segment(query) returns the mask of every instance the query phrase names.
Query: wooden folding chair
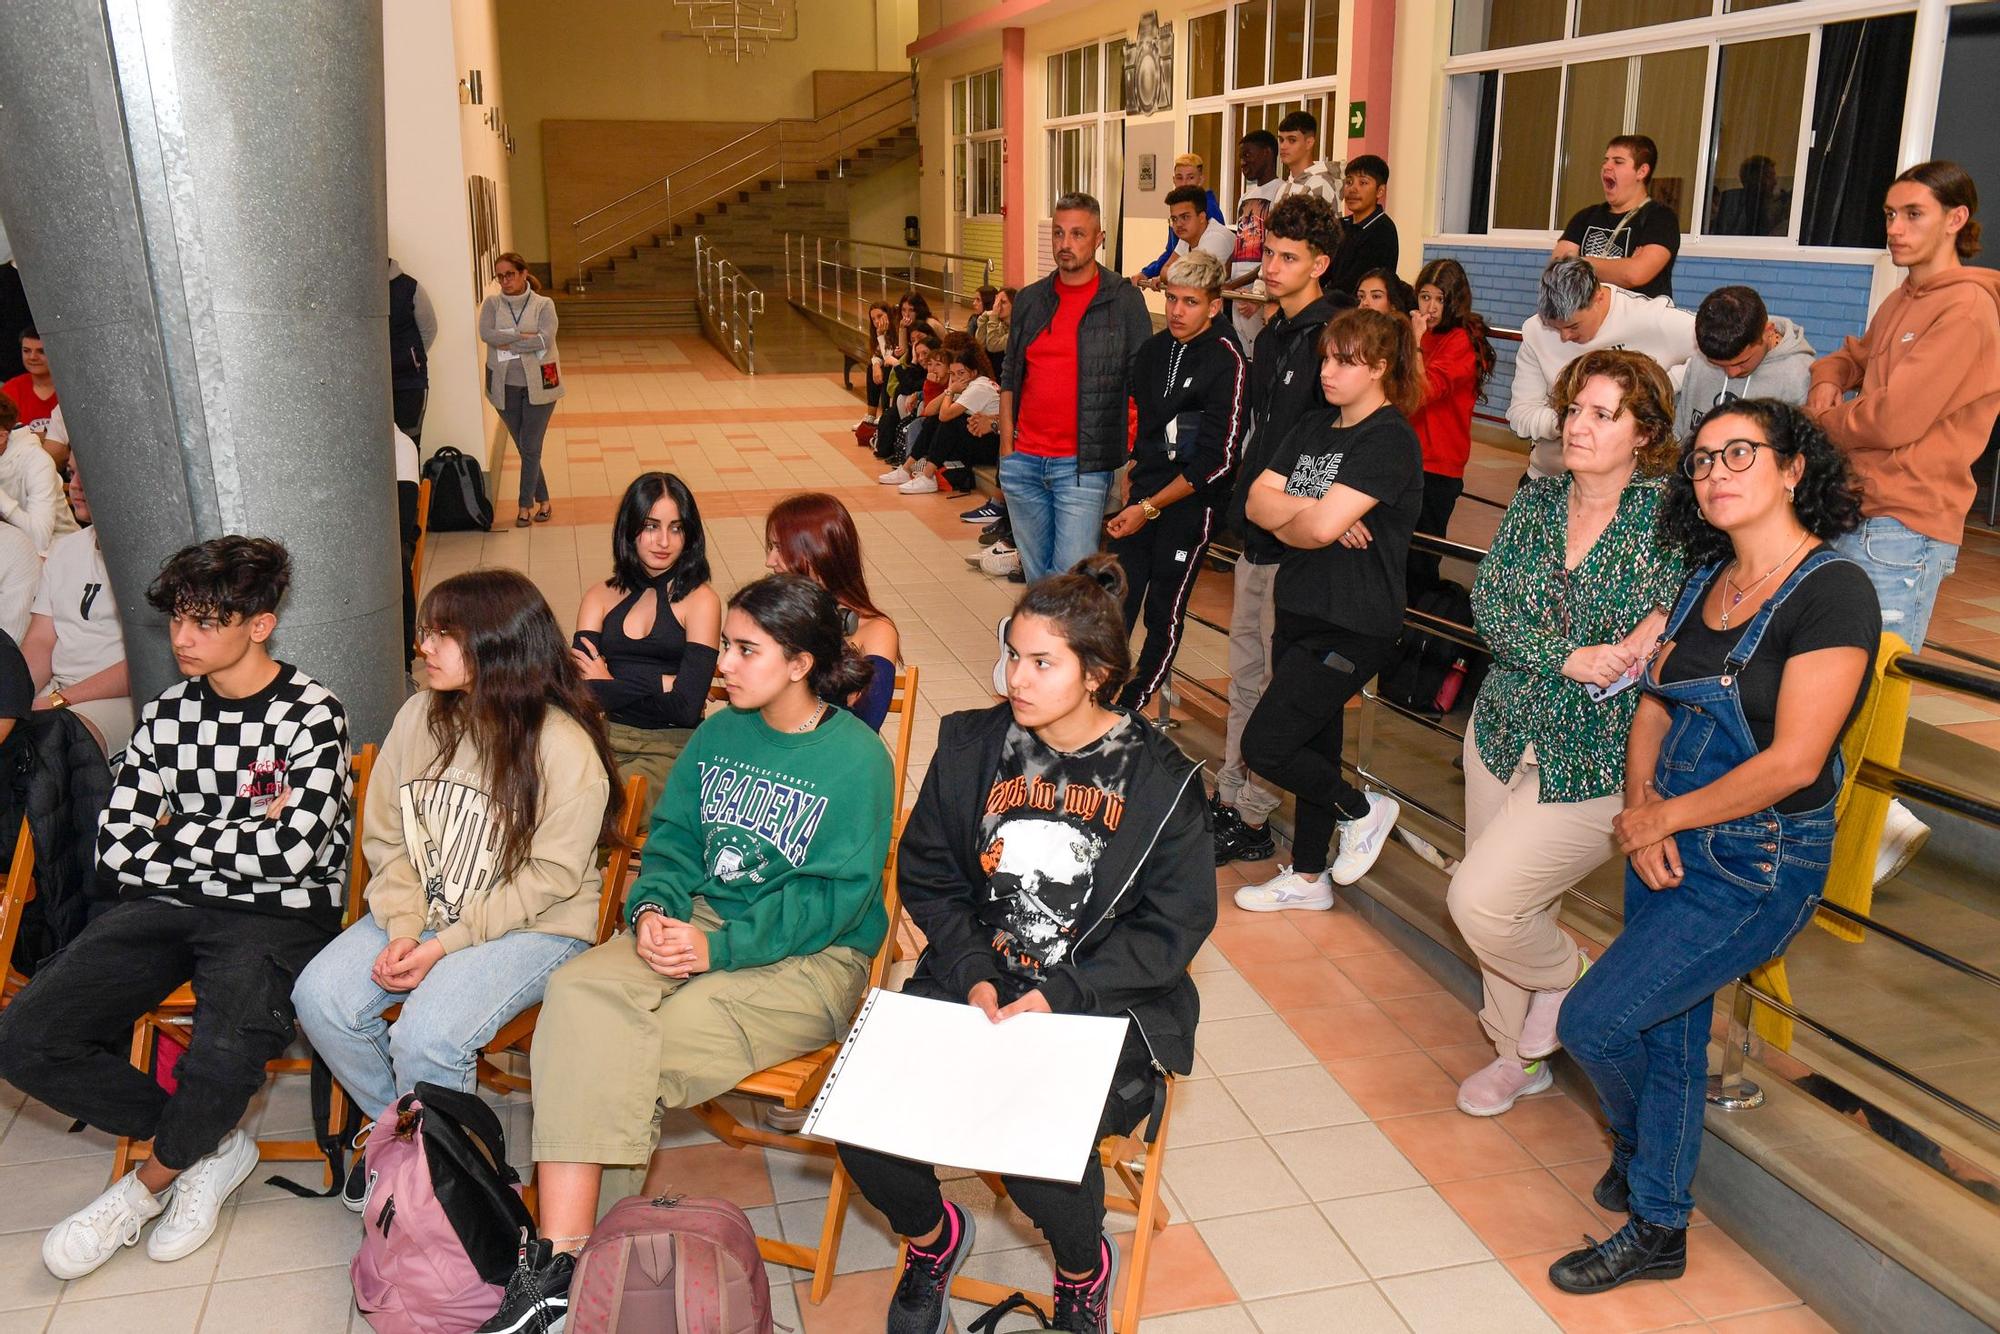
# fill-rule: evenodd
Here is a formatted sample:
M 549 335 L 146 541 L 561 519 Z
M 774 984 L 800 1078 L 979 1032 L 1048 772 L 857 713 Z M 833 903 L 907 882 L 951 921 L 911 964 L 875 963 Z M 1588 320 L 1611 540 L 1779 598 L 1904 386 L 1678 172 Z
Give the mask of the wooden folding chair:
M 183 984 L 159 1005 L 134 1023 L 130 1060 L 141 1071 L 151 1073 L 159 1037 L 166 1030 L 179 1034 L 192 1019 L 196 1000 L 191 984 Z M 361 912 L 368 872 L 361 850 L 361 816 L 378 747 L 370 743 L 350 761 L 353 784 L 353 829 L 349 880 L 343 928 Z M 257 1140 L 260 1160 L 290 1162 L 326 1161 L 318 1140 L 308 1139 Z M 115 1183 L 136 1164 L 152 1158 L 152 1141 L 136 1142 L 129 1137 L 119 1137 L 115 1151 L 111 1180 Z M 311 1074 L 311 1057 L 280 1057 L 267 1063 L 268 1075 Z M 345 1096 L 338 1084 L 334 1084 L 329 1125 L 340 1126 L 345 1120 Z M 327 1164 L 327 1184 L 331 1186 L 331 1164 Z
M 413 592 L 420 597 L 423 591 L 422 574 L 426 552 L 429 524 L 429 514 L 433 483 L 431 478 L 426 477 L 419 484 L 417 504 L 417 535 L 413 548 L 410 578 Z
M 16 840 L 12 860 L 4 885 L 0 885 L 0 1010 L 4 1008 L 26 984 L 27 978 L 13 969 L 12 962 L 25 906 L 34 896 L 35 851 L 28 822 L 24 815 Z
M 759 1147 L 832 1158 L 833 1175 L 818 1245 L 808 1246 L 760 1236 L 759 1250 L 766 1261 L 812 1272 L 811 1301 L 822 1301 L 832 1282 L 853 1183 L 838 1158 L 831 1142 L 772 1130 L 740 1120 L 718 1099 L 691 1109 L 709 1131 L 731 1148 Z M 892 746 L 894 807 L 892 835 L 883 878 L 885 908 L 889 929 L 872 959 L 863 995 L 882 984 L 893 958 L 901 902 L 896 880 L 896 850 L 903 821 L 903 796 L 916 711 L 919 668 L 910 665 L 899 672 L 888 714 L 901 720 Z M 751 1075 L 736 1085 L 733 1094 L 776 1103 L 790 1110 L 808 1109 L 823 1085 L 841 1046 L 838 1042 Z

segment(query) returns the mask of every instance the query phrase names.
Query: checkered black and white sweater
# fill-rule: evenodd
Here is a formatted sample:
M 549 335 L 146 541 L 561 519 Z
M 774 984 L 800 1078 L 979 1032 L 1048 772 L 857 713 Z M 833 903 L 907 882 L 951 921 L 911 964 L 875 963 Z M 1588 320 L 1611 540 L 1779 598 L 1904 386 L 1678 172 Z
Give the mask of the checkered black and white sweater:
M 178 683 L 147 704 L 125 753 L 98 833 L 98 860 L 124 900 L 164 896 L 192 904 L 306 916 L 333 931 L 340 929 L 352 826 L 347 723 L 342 705 L 330 691 L 294 667 L 283 664 L 272 684 L 245 699 L 223 699 L 197 678 Z M 276 819 L 264 814 L 280 793 L 288 793 Z

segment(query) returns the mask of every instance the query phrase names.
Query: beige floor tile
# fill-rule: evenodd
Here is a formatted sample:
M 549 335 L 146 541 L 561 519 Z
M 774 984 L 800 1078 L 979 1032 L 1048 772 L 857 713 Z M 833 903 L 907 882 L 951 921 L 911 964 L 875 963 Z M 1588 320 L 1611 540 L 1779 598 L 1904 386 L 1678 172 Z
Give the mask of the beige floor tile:
M 1321 1201 L 1373 1194 L 1423 1185 L 1423 1178 L 1372 1123 L 1360 1122 L 1272 1136 L 1267 1142 L 1311 1199 Z
M 1379 1285 L 1415 1334 L 1461 1334 L 1469 1329 L 1484 1334 L 1551 1334 L 1559 1328 L 1497 1262 L 1489 1262 L 1386 1279 Z
M 1189 1084 L 1176 1090 L 1170 1132 L 1171 1141 L 1175 1149 L 1224 1141 L 1255 1137 L 1257 1131 L 1234 1100 L 1222 1081 L 1210 1080 Z
M 896 1262 L 900 1244 L 879 1212 L 857 1196 L 847 1211 L 836 1274 L 888 1267 Z M 776 1206 L 784 1239 L 799 1244 L 816 1245 L 820 1239 L 825 1210 L 823 1201 L 797 1201 Z
M 360 1241 L 360 1218 L 330 1200 L 287 1199 L 236 1206 L 216 1276 L 221 1282 L 350 1263 Z
M 831 1190 L 832 1160 L 817 1155 L 772 1151 L 765 1154 L 766 1168 L 771 1180 L 774 1200 L 781 1203 L 810 1199 L 824 1199 Z
M 87 1127 L 76 1133 L 69 1133 L 73 1118 L 63 1116 L 38 1103 L 27 1103 L 12 1119 L 0 1144 L 0 1165 L 24 1164 L 110 1153 L 115 1149 L 116 1137 Z
M 0 1200 L 6 1203 L 0 1211 L 0 1232 L 26 1231 L 43 1232 L 102 1193 L 109 1184 L 111 1156 L 106 1154 L 0 1167 Z
M 12 1311 L 0 1311 L 0 1334 L 43 1334 L 53 1313 L 54 1307 L 38 1307 Z
M 1200 1220 L 1306 1203 L 1306 1195 L 1268 1144 L 1252 1139 L 1174 1149 L 1167 1158 L 1166 1178 L 1188 1219 Z
M 352 1286 L 347 1267 L 343 1265 L 215 1285 L 209 1294 L 207 1306 L 199 1327 L 200 1334 L 273 1334 L 277 1330 L 329 1331 L 342 1329 L 354 1316 Z
M 0 1311 L 52 1306 L 63 1294 L 64 1284 L 49 1274 L 39 1258 L 44 1233 L 40 1232 L 21 1232 L 0 1235 Z
M 49 1334 L 132 1334 L 136 1329 L 148 1334 L 193 1334 L 207 1295 L 206 1289 L 188 1288 L 149 1294 L 137 1294 L 85 1302 L 64 1302 L 57 1307 L 47 1328 Z M 306 1327 L 275 1324 L 266 1326 L 274 1334 L 307 1334 Z
M 1316 1064 L 1263 1071 L 1254 1071 L 1228 1075 L 1224 1081 L 1231 1095 L 1259 1133 L 1267 1135 L 1366 1121 L 1366 1116 L 1324 1067 Z
M 1243 1072 L 1315 1064 L 1312 1054 L 1279 1017 L 1269 1014 L 1201 1023 L 1196 1036 L 1197 1052 L 1215 1074 L 1228 1075 Z
M 1249 1311 L 1263 1334 L 1303 1334 L 1307 1331 L 1347 1334 L 1405 1334 L 1407 1328 L 1386 1298 L 1373 1284 L 1364 1283 L 1274 1298 L 1248 1303 Z
M 146 1255 L 144 1240 L 120 1253 L 90 1275 L 67 1284 L 64 1301 L 82 1301 L 186 1287 L 206 1287 L 214 1280 L 229 1232 L 234 1227 L 236 1210 L 226 1208 L 214 1236 L 193 1254 L 171 1263 L 155 1262 Z
M 1191 963 L 1189 971 L 1197 976 L 1229 968 L 1229 963 L 1210 943 L 1204 942 Z
M 1257 1334 L 1257 1327 L 1244 1307 L 1239 1304 L 1148 1318 L 1144 1323 L 1145 1334 Z
M 1491 1258 L 1488 1250 L 1436 1191 L 1428 1187 L 1322 1203 L 1320 1209 L 1371 1276 L 1378 1278 L 1477 1262 Z
M 1291 1208 L 1208 1220 L 1197 1224 L 1200 1234 L 1240 1297 L 1247 1300 L 1364 1281 L 1368 1276 L 1320 1213 L 1306 1205 Z
M 976 1176 L 965 1176 L 945 1182 L 941 1188 L 945 1198 L 967 1212 L 975 1226 L 974 1254 L 1034 1248 L 1043 1245 L 1043 1237 L 1030 1220 L 1008 1198 L 996 1196 L 984 1180 Z
M 1200 974 L 1195 977 L 1201 998 L 1201 1016 L 1204 1021 L 1218 1021 L 1270 1014 L 1271 1008 L 1242 975 L 1233 970 Z

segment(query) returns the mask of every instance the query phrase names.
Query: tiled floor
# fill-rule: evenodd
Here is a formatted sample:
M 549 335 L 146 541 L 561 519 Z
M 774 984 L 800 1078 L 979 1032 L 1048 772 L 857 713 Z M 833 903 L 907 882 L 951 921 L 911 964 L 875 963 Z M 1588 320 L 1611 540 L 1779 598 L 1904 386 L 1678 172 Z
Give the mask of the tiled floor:
M 1689 1277 L 1584 1300 L 1555 1294 L 1542 1276 L 1552 1256 L 1615 1225 L 1587 1202 L 1606 1148 L 1590 1114 L 1558 1092 L 1540 1096 L 1489 1122 L 1453 1110 L 1454 1083 L 1487 1059 L 1474 1016 L 1351 912 L 1253 917 L 1234 908 L 1229 892 L 1267 867 L 1219 872 L 1220 927 L 1195 964 L 1204 1010 L 1195 1074 L 1180 1085 L 1165 1178 L 1173 1222 L 1157 1244 L 1146 1291 L 1146 1329 L 1160 1334 L 1695 1329 L 1798 1331 L 1829 1328 L 1716 1227 L 1695 1228 Z M 585 582 L 603 577 L 616 486 L 642 467 L 672 467 L 700 497 L 719 584 L 728 589 L 762 571 L 761 515 L 775 497 L 805 487 L 835 490 L 858 514 L 875 596 L 899 620 L 906 657 L 924 669 L 912 784 L 930 764 L 938 712 L 986 704 L 994 625 L 1012 591 L 965 568 L 971 533 L 949 500 L 901 497 L 872 483 L 872 459 L 851 444 L 855 405 L 830 376 L 766 377 L 747 383 L 697 339 L 572 341 L 569 394 L 549 434 L 548 459 L 558 521 L 526 530 L 434 536 L 428 573 L 431 580 L 484 563 L 525 568 L 568 622 Z M 351 1313 L 345 1266 L 356 1244 L 356 1219 L 331 1201 L 294 1199 L 258 1180 L 232 1200 L 219 1236 L 192 1258 L 164 1267 L 132 1249 L 74 1285 L 52 1281 L 38 1262 L 41 1231 L 106 1183 L 109 1143 L 0 1088 L 0 1334 L 145 1330 L 150 1334 L 365 1330 Z M 732 1153 L 679 1114 L 668 1125 L 679 1189 L 733 1196 L 767 1233 L 810 1239 L 827 1186 L 824 1164 L 777 1153 Z M 789 1272 L 773 1269 L 778 1320 L 810 1334 L 879 1330 L 896 1248 L 875 1213 L 858 1204 L 849 1222 L 838 1281 L 825 1305 L 810 1307 Z M 1045 1286 L 1048 1255 L 1024 1220 L 968 1176 L 947 1186 L 952 1198 L 981 1210 L 979 1248 L 967 1271 L 1001 1282 Z M 308 1124 L 303 1080 L 267 1087 L 252 1114 L 263 1135 L 297 1134 Z M 518 1098 L 504 1112 L 514 1154 L 525 1151 L 531 1109 Z M 510 515 L 511 472 L 493 490 Z

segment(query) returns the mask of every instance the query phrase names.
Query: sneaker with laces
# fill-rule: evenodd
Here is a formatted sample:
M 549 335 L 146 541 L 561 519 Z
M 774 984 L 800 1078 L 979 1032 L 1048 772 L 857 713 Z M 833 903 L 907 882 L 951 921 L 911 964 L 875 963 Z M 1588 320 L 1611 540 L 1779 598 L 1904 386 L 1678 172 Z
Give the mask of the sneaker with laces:
M 363 1124 L 356 1132 L 350 1145 L 353 1157 L 342 1187 L 341 1198 L 344 1207 L 355 1213 L 364 1213 L 368 1192 L 372 1183 L 365 1161 L 364 1148 L 373 1127 L 373 1122 Z
M 1013 537 L 1010 523 L 1003 511 L 1000 518 L 982 528 L 978 538 L 982 544 L 990 544 L 997 541 L 1004 541 L 1012 545 Z
M 1502 1057 L 1469 1076 L 1461 1085 L 1456 1100 L 1458 1108 L 1466 1114 L 1478 1117 L 1493 1117 L 1510 1110 L 1518 1099 L 1547 1090 L 1553 1083 L 1552 1071 L 1545 1059 L 1525 1063 Z
M 1275 839 L 1268 824 L 1252 826 L 1243 821 L 1238 813 L 1231 812 L 1227 827 L 1218 819 L 1214 835 L 1215 865 L 1221 866 L 1234 861 L 1262 861 L 1271 859 L 1276 853 Z
M 1054 1283 L 1054 1315 L 1049 1327 L 1067 1334 L 1110 1334 L 1111 1326 L 1109 1307 L 1115 1291 L 1120 1258 L 1118 1248 L 1107 1234 L 1101 1237 L 1098 1270 L 1091 1278 L 1080 1280 L 1070 1279 L 1058 1271 Z
M 976 1231 L 973 1217 L 946 1201 L 944 1228 L 932 1253 L 907 1245 L 902 1273 L 889 1305 L 886 1324 L 887 1334 L 943 1334 L 950 1322 L 949 1287 L 971 1251 Z
M 1308 875 L 1295 871 L 1291 865 L 1284 865 L 1276 876 L 1262 884 L 1241 886 L 1234 894 L 1234 901 L 1240 909 L 1255 912 L 1271 912 L 1287 910 L 1329 911 L 1334 905 L 1332 882 L 1326 872 Z
M 982 572 L 991 576 L 1004 577 L 1020 571 L 1022 567 L 1018 550 L 1009 544 L 997 542 L 980 555 L 979 566 Z
M 218 1224 L 222 1204 L 254 1171 L 259 1161 L 257 1142 L 240 1129 L 232 1129 L 212 1152 L 181 1173 L 169 1193 L 163 1218 L 148 1238 L 147 1255 L 161 1263 L 181 1259 L 199 1249 L 212 1236 Z
M 166 1198 L 154 1195 L 140 1182 L 135 1168 L 80 1210 L 60 1222 L 45 1235 L 41 1251 L 43 1263 L 51 1274 L 61 1280 L 76 1280 L 94 1271 L 119 1250 L 136 1243 L 145 1224 L 163 1212 Z
M 575 1256 L 569 1252 L 554 1252 L 550 1242 L 540 1238 L 521 1247 L 516 1271 L 509 1279 L 498 1312 L 478 1328 L 477 1334 L 560 1334 L 570 1308 L 568 1295 L 575 1270 Z
M 994 522 L 1001 518 L 1004 512 L 1000 507 L 991 500 L 987 500 L 976 508 L 962 512 L 959 516 L 960 522 L 983 525 Z
M 911 477 L 898 487 L 899 493 L 907 495 L 936 494 L 940 489 L 936 473 L 929 473 L 919 476 Z
M 1561 1047 L 1557 1033 L 1559 1015 L 1562 1004 L 1575 985 L 1574 980 L 1570 987 L 1535 993 L 1531 999 L 1517 1044 L 1518 1054 L 1523 1061 L 1539 1060 L 1550 1055 Z M 1589 957 L 1578 951 L 1576 980 L 1580 981 L 1590 965 Z
M 1873 882 L 1877 886 L 1899 875 L 1920 852 L 1931 834 L 1931 829 L 1899 801 L 1891 801 L 1879 843 Z
M 905 467 L 898 465 L 889 471 L 879 475 L 878 480 L 879 484 L 900 486 L 911 480 L 911 475 Z
M 1334 882 L 1344 886 L 1353 884 L 1370 870 L 1378 858 L 1400 814 L 1400 802 L 1377 793 L 1368 793 L 1369 813 L 1361 819 L 1339 822 L 1339 851 L 1330 869 Z

